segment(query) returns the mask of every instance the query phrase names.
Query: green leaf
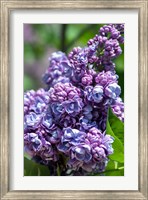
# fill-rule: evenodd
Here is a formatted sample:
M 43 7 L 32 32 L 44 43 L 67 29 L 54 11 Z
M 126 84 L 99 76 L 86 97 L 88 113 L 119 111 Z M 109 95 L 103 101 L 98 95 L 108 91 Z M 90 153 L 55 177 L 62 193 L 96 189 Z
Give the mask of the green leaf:
M 123 163 L 124 161 L 124 150 L 122 142 L 117 138 L 111 128 L 109 121 L 107 121 L 107 124 L 106 133 L 114 137 L 114 141 L 112 145 L 113 149 L 114 149 L 114 153 L 109 156 L 110 159 L 111 157 L 111 160 L 117 161 Z
M 106 167 L 106 171 L 111 170 L 117 169 L 118 167 L 118 162 L 110 159 Z
M 113 145 L 112 143 L 113 150 L 114 148 L 114 153 L 109 156 L 110 159 L 121 163 L 124 163 L 124 147 L 122 141 L 124 141 L 124 128 L 122 124 L 120 123 L 122 123 L 112 112 L 110 108 L 109 111 L 107 123 L 106 133 L 112 136 L 113 136 L 114 140 Z M 119 137 L 123 140 L 121 140 L 117 137 Z M 122 137 L 121 135 L 122 132 Z M 113 130 L 112 128 L 113 126 Z
M 31 160 L 30 160 L 25 157 L 24 158 L 24 176 L 50 176 L 50 172 L 47 166 L 41 165 L 36 163 Z
M 124 176 L 124 169 L 120 169 L 122 170 L 116 169 L 118 170 L 110 170 L 103 173 L 105 176 Z
M 124 176 L 124 167 L 117 169 L 109 169 L 105 171 L 100 173 L 92 174 L 94 176 Z
M 110 160 L 107 165 L 106 168 L 106 170 L 114 170 L 115 168 L 115 161 L 111 160 Z
M 124 145 L 124 124 L 112 111 L 110 107 L 109 112 L 109 122 L 112 130 L 116 136 L 117 138 L 118 136 L 118 138 Z

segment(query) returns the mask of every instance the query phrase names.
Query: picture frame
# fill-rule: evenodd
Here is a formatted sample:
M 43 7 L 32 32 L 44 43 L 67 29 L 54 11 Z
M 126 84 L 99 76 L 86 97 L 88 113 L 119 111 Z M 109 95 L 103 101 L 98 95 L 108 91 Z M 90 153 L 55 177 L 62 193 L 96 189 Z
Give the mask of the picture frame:
M 1 131 L 0 137 L 1 147 L 0 155 L 1 159 L 0 161 L 1 167 L 0 180 L 1 178 L 1 199 L 148 199 L 148 191 L 147 187 L 148 175 L 147 171 L 148 163 L 148 155 L 147 148 L 148 144 L 147 137 L 147 132 L 148 128 L 147 124 L 148 118 L 147 110 L 148 73 L 148 49 L 148 38 L 147 34 L 148 26 L 148 0 L 140 1 L 136 1 L 132 0 L 128 1 L 96 1 L 98 0 L 90 1 L 85 0 L 77 1 L 37 1 L 31 1 L 15 0 L 11 1 L 7 0 L 1 0 L 1 64 L 0 68 L 1 86 L 1 102 L 0 100 L 1 108 L 1 119 L 0 123 Z M 134 9 L 138 9 L 139 25 L 139 39 L 139 54 L 138 73 L 139 79 L 138 98 L 139 102 L 138 107 L 138 116 L 139 120 L 138 123 L 139 127 L 138 131 L 139 139 L 138 143 L 139 147 L 139 157 L 138 161 L 139 165 L 138 180 L 138 184 L 139 186 L 137 191 L 100 191 L 96 190 L 92 191 L 73 191 L 69 190 L 47 191 L 24 191 L 26 190 L 18 191 L 10 191 L 9 184 L 10 186 L 10 178 L 9 174 L 10 164 L 10 156 L 9 141 L 11 126 L 10 128 L 11 117 L 9 112 L 10 110 L 10 78 L 11 74 L 10 65 L 10 47 L 9 34 L 10 18 L 10 14 L 12 10 L 28 9 L 63 9 L 68 9 L 125 9 L 125 8 L 130 10 Z

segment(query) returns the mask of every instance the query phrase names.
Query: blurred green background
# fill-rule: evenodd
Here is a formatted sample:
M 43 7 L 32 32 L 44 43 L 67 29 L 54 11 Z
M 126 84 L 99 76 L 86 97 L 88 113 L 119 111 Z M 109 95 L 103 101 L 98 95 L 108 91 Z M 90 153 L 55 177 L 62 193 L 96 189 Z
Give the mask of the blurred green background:
M 48 59 L 52 53 L 59 50 L 65 52 L 67 55 L 73 48 L 78 46 L 83 47 L 87 45 L 87 41 L 92 38 L 97 34 L 99 29 L 104 24 L 24 24 L 24 91 L 32 89 L 37 89 L 43 86 L 42 80 L 42 76 L 47 68 L 49 64 Z M 124 45 L 121 45 L 123 52 L 114 62 L 116 63 L 116 70 L 119 77 L 119 85 L 121 86 L 122 92 L 121 97 L 124 98 Z

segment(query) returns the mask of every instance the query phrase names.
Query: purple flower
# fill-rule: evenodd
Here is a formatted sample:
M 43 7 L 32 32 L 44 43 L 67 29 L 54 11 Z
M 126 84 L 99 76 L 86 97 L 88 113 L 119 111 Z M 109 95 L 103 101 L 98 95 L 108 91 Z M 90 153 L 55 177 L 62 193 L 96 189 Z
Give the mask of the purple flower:
M 104 56 L 108 58 L 112 59 L 118 56 L 122 53 L 122 50 L 120 46 L 119 47 L 119 42 L 118 41 L 114 39 L 109 39 L 111 40 L 107 40 L 104 47 L 105 48 L 104 51 Z
M 63 134 L 61 138 L 61 142 L 58 146 L 58 150 L 64 152 L 64 153 L 68 153 L 72 145 L 80 143 L 83 139 L 84 141 L 84 138 L 86 134 L 86 133 L 83 132 L 76 129 L 73 129 L 69 127 L 64 129 L 63 130 Z
M 103 86 L 107 86 L 106 85 L 112 82 L 117 82 L 118 77 L 119 76 L 111 71 L 106 71 L 108 72 L 103 71 L 99 73 L 98 73 L 96 77 L 95 76 L 95 81 L 98 85 L 99 84 Z
M 112 144 L 114 140 L 111 136 L 107 135 L 106 135 L 96 128 L 94 127 L 90 129 L 89 129 L 87 133 L 87 134 L 84 135 L 84 138 L 80 138 L 82 139 L 78 142 L 71 142 L 67 143 L 69 144 L 67 153 L 70 157 L 68 164 L 70 168 L 75 168 L 73 169 L 78 170 L 80 168 L 81 168 L 89 172 L 94 171 L 97 169 L 99 171 L 104 171 L 105 169 L 106 163 L 107 165 L 108 160 L 107 156 L 113 153 Z M 68 141 L 72 139 L 72 133 L 69 134 Z
M 34 105 L 33 103 L 30 107 L 30 110 L 34 111 L 34 112 L 39 114 L 43 112 L 46 107 L 46 103 L 39 97 L 38 96 L 35 100 Z
M 55 116 L 60 117 L 63 112 L 64 112 L 64 108 L 62 104 L 57 102 L 55 102 L 51 104 L 51 108 L 53 112 L 55 115 Z
M 101 26 L 99 33 L 103 36 L 105 36 L 109 38 L 116 39 L 119 41 L 120 41 L 120 38 L 124 36 L 122 36 L 120 35 L 124 33 L 124 24 L 108 24 L 110 25 L 106 25 L 102 27 Z
M 119 97 L 120 93 L 121 93 L 121 89 L 119 85 L 116 83 L 110 83 L 109 85 L 105 87 L 105 95 L 110 98 L 115 99 L 118 97 Z
M 46 109 L 48 102 L 49 104 L 49 100 L 48 91 L 47 93 L 44 89 L 40 89 L 36 91 L 32 90 L 28 91 L 24 94 L 24 114 L 26 115 L 28 113 L 32 111 L 38 114 L 42 113 Z
M 92 75 L 84 74 L 84 75 L 81 80 L 81 81 L 84 86 L 91 85 L 92 83 L 93 78 Z
M 76 47 L 78 48 L 74 48 L 69 54 L 68 57 L 72 66 L 75 70 L 76 71 L 80 71 L 81 69 L 85 69 L 88 63 L 87 54 L 87 49 L 83 48 L 85 49 L 83 49 L 79 47 Z
M 69 100 L 62 103 L 64 104 L 62 104 L 64 107 L 66 112 L 71 115 L 75 116 L 76 115 L 81 111 L 83 107 L 83 103 L 81 98 L 76 98 L 73 100 Z
M 49 88 L 49 86 L 53 86 L 57 83 L 59 82 L 63 82 L 64 83 L 69 82 L 69 78 L 72 74 L 72 70 L 71 65 L 68 59 L 65 54 L 59 51 L 60 52 L 53 53 L 50 59 L 49 60 L 50 62 L 49 67 L 45 73 L 43 77 L 43 82 L 47 84 Z
M 79 174 L 86 175 L 90 172 L 103 172 L 108 162 L 108 156 L 114 152 L 112 145 L 114 138 L 105 133 L 108 114 L 108 108 L 111 107 L 112 111 L 120 120 L 124 121 L 124 104 L 120 97 L 121 89 L 118 83 L 118 76 L 116 73 L 114 59 L 118 57 L 122 52 L 120 44 L 124 42 L 124 24 L 109 24 L 101 27 L 99 33 L 89 40 L 86 47 L 82 48 L 78 47 L 73 49 L 67 57 L 65 53 L 59 52 L 53 53 L 49 59 L 49 65 L 43 77 L 43 80 L 46 85 L 46 91 L 43 89 L 27 91 L 24 95 L 24 150 L 33 160 L 49 166 L 51 175 L 55 175 L 58 165 L 62 171 L 61 175 L 69 174 L 74 175 Z M 72 171 L 69 173 L 66 171 L 68 170 Z
M 78 99 L 81 95 L 81 93 L 80 89 L 74 86 L 70 83 L 58 83 L 52 88 L 50 88 L 49 92 L 50 102 L 59 102 L 59 103 L 64 101 L 67 100 L 72 99 L 78 97 Z
M 40 128 L 35 131 L 36 132 L 26 133 L 24 136 L 24 141 L 25 147 L 24 149 L 26 153 L 30 155 L 31 158 L 36 157 L 40 158 L 43 164 L 48 165 L 49 161 L 52 160 L 57 161 L 58 159 L 57 153 L 54 149 L 49 140 L 49 139 L 43 129 Z M 56 141 L 53 142 L 53 136 L 51 136 L 50 139 L 53 143 Z
M 97 125 L 96 121 L 94 121 L 90 120 L 87 116 L 84 117 L 83 115 L 79 120 L 80 130 L 84 131 L 82 130 L 88 130 L 93 127 L 97 127 Z
M 71 150 L 71 157 L 72 161 L 74 159 L 78 161 L 87 163 L 91 160 L 92 156 L 91 153 L 91 149 L 89 145 L 85 144 L 80 144 L 80 145 L 72 147 Z
M 29 133 L 28 136 L 28 141 L 32 143 L 32 147 L 35 152 L 40 150 L 42 147 L 42 143 L 40 139 L 39 139 L 37 134 L 33 133 Z
M 50 131 L 48 130 L 53 129 L 54 126 L 53 119 L 52 115 L 49 113 L 47 113 L 43 118 L 42 122 L 42 126 L 45 127 L 46 131 Z
M 84 89 L 86 89 L 86 94 L 87 98 L 89 101 L 93 101 L 97 103 L 100 103 L 103 99 L 103 87 L 100 85 L 96 85 L 95 87 L 89 86 L 88 86 Z
M 111 106 L 113 112 L 120 120 L 124 122 L 124 104 L 121 98 L 119 96 L 118 98 L 114 100 Z
M 119 44 L 124 42 L 124 38 L 123 38 L 122 34 L 124 31 L 124 27 L 121 32 L 118 28 L 122 26 L 118 26 L 111 24 L 108 25 L 106 25 L 100 28 L 99 35 L 96 35 L 92 40 L 91 38 L 88 42 L 87 55 L 88 59 L 88 63 L 95 65 L 96 69 L 98 68 L 99 70 L 103 68 L 105 71 L 109 71 L 110 70 L 114 72 L 115 65 L 111 60 L 119 56 L 122 52 L 122 50 Z
M 42 117 L 41 115 L 37 115 L 36 113 L 32 112 L 31 113 L 25 116 L 25 130 L 27 128 L 32 130 L 33 128 L 33 130 L 37 128 L 38 128 L 39 124 L 40 125 Z
M 102 101 L 103 97 L 103 87 L 99 85 L 96 85 L 93 89 L 92 93 L 92 97 L 94 101 L 94 102 L 98 103 Z
M 61 129 L 57 128 L 55 128 L 55 129 L 49 132 L 47 137 L 51 144 L 55 144 L 59 143 L 59 140 L 60 142 L 62 132 Z

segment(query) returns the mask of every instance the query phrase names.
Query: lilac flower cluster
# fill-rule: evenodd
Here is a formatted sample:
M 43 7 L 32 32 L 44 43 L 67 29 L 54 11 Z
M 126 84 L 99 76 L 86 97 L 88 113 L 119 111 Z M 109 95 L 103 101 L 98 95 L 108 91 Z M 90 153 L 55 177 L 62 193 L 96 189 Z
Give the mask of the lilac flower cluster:
M 113 59 L 117 58 L 122 52 L 120 45 L 123 41 L 124 24 L 116 25 L 110 24 L 100 28 L 98 35 L 88 41 L 88 46 L 84 48 L 76 47 L 69 53 L 68 57 L 62 52 L 53 53 L 49 61 L 49 66 L 43 77 L 43 81 L 47 85 L 46 89 L 40 89 L 36 92 L 32 90 L 25 93 L 24 98 L 24 138 L 25 152 L 30 155 L 31 158 L 38 157 L 41 163 L 48 165 L 51 163 L 61 163 L 61 156 L 64 157 L 65 170 L 71 169 L 71 170 L 79 172 L 80 170 L 84 172 L 100 172 L 104 171 L 109 159 L 108 156 L 114 152 L 112 145 L 114 138 L 106 134 L 106 125 L 108 109 L 111 107 L 113 112 L 120 120 L 124 121 L 124 104 L 120 98 L 121 90 L 120 86 L 118 84 L 118 76 L 115 70 L 115 64 L 113 63 Z

